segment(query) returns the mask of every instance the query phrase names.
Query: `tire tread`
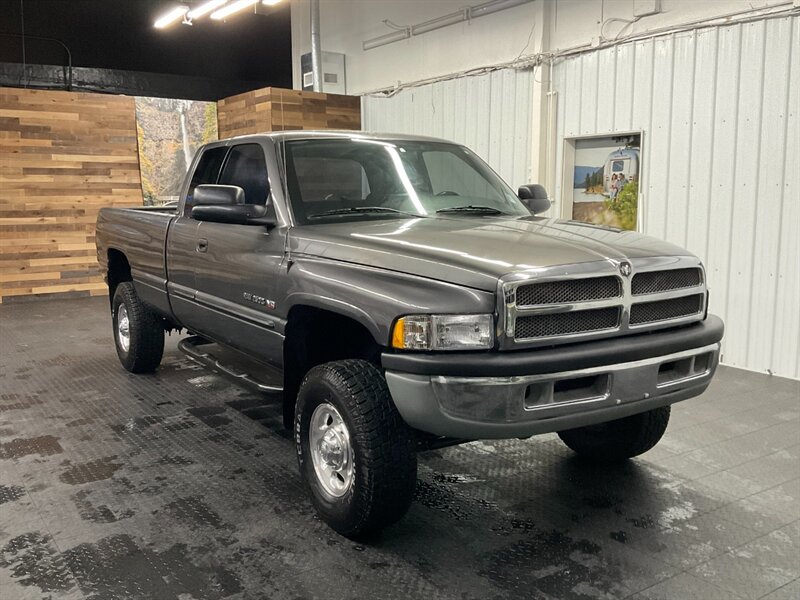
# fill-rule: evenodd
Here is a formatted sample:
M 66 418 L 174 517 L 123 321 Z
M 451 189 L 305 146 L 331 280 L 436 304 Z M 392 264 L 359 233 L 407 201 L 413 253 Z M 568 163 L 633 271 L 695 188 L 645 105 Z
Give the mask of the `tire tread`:
M 346 390 L 344 401 L 353 424 L 351 434 L 361 454 L 357 459 L 363 467 L 364 479 L 358 490 L 359 495 L 354 504 L 354 512 L 345 523 L 329 523 L 340 533 L 349 537 L 356 537 L 377 531 L 399 520 L 407 511 L 413 498 L 416 484 L 417 466 L 414 436 L 396 409 L 381 371 L 366 360 L 346 359 L 323 364 L 313 368 L 302 381 L 301 390 L 312 380 L 320 377 L 339 384 Z M 306 400 L 301 393 L 297 407 L 296 422 L 300 417 Z
M 128 315 L 131 326 L 131 341 L 128 353 L 124 355 L 120 349 L 116 340 L 116 331 L 114 331 L 115 341 L 120 359 L 123 365 L 128 371 L 138 374 L 153 372 L 159 365 L 163 356 L 164 346 L 164 329 L 160 319 L 141 300 L 136 292 L 132 282 L 123 282 L 118 285 L 114 296 L 113 311 L 114 326 L 116 330 L 116 311 L 120 303 L 124 303 L 128 311 Z
M 670 415 L 670 406 L 665 406 L 599 425 L 562 431 L 557 434 L 565 444 L 583 458 L 597 462 L 620 461 L 642 454 L 653 448 L 660 440 L 667 428 Z

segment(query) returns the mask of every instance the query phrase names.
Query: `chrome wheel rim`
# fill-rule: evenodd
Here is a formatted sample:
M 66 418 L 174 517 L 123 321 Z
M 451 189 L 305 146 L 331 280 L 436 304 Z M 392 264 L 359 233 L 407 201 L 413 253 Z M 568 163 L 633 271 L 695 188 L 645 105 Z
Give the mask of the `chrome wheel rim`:
M 325 491 L 330 495 L 337 498 L 343 496 L 352 485 L 354 476 L 353 463 L 353 452 L 350 440 L 349 432 L 338 410 L 331 403 L 323 402 L 313 412 L 309 426 L 309 442 L 312 461 L 317 479 Z
M 119 345 L 123 351 L 128 352 L 130 345 L 130 324 L 127 310 L 124 304 L 122 304 L 118 307 L 117 316 L 117 337 Z

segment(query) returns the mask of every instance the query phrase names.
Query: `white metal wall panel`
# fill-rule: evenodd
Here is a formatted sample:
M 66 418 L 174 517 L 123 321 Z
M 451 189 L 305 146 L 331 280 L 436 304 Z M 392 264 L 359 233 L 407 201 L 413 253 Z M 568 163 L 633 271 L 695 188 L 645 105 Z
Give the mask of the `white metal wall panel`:
M 465 77 L 405 90 L 390 98 L 365 96 L 362 103 L 362 122 L 365 130 L 395 133 L 405 133 L 435 136 L 465 144 L 485 160 L 513 187 L 529 182 L 531 157 L 530 153 L 533 106 L 533 71 L 506 69 L 479 76 Z
M 791 41 L 790 62 L 785 89 L 786 102 L 778 117 L 778 128 L 783 127 L 784 134 L 782 144 L 785 149 L 783 160 L 780 196 L 783 200 L 780 206 L 780 227 L 778 231 L 778 252 L 777 283 L 773 299 L 773 311 L 775 319 L 771 334 L 774 342 L 770 347 L 770 363 L 777 373 L 789 373 L 793 366 L 797 373 L 797 358 L 800 354 L 800 313 L 797 309 L 800 298 L 800 210 L 800 130 L 800 71 L 800 25 L 796 18 L 791 25 L 789 36 Z M 781 161 L 781 154 L 775 154 L 775 161 Z M 764 310 L 770 309 L 769 304 Z M 773 193 L 778 194 L 777 188 Z
M 556 172 L 560 175 L 563 156 L 561 145 L 564 138 L 632 130 L 643 130 L 642 203 L 644 232 L 680 244 L 700 256 L 708 267 L 712 311 L 725 318 L 727 329 L 723 357 L 726 364 L 800 378 L 800 132 L 798 117 L 800 102 L 800 19 L 794 16 L 698 30 L 620 45 L 556 62 L 553 83 L 558 94 Z

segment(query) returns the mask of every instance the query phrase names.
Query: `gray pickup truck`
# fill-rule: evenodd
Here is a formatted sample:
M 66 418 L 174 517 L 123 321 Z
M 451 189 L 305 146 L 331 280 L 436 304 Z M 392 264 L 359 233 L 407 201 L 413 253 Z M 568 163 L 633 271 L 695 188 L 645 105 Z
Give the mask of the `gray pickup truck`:
M 402 518 L 411 503 L 416 483 L 417 451 L 486 438 L 522 438 L 555 431 L 571 450 L 590 460 L 624 460 L 651 449 L 665 432 L 671 404 L 703 393 L 718 365 L 723 323 L 707 311 L 706 275 L 700 260 L 681 248 L 637 233 L 536 216 L 551 206 L 541 185 L 523 185 L 516 194 L 475 154 L 461 145 L 424 137 L 327 132 L 291 132 L 240 137 L 208 144 L 197 153 L 175 208 L 101 209 L 97 224 L 97 254 L 108 281 L 116 351 L 123 366 L 133 373 L 152 372 L 162 360 L 165 330 L 188 330 L 179 347 L 193 358 L 281 400 L 285 425 L 293 430 L 300 468 L 320 517 L 341 534 L 352 537 L 379 529 Z

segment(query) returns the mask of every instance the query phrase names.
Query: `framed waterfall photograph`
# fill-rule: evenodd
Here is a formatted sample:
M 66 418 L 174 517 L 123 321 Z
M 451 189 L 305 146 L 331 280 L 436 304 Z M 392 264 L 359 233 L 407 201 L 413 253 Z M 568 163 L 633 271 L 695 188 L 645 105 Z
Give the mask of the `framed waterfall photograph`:
M 197 149 L 202 145 L 218 138 L 216 103 L 179 99 L 136 96 L 135 109 L 140 174 L 144 204 L 158 206 L 177 201 L 182 180 L 189 167 Z
M 642 137 L 641 132 L 614 134 L 566 139 L 563 165 L 562 184 L 562 218 L 627 230 L 637 230 L 639 216 Z

